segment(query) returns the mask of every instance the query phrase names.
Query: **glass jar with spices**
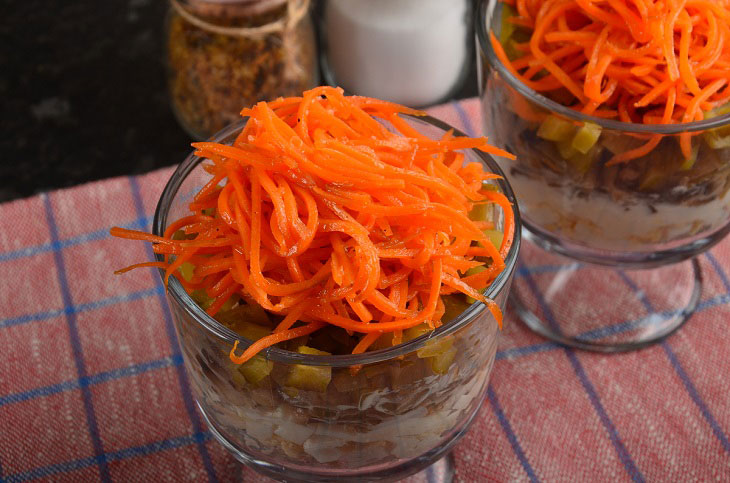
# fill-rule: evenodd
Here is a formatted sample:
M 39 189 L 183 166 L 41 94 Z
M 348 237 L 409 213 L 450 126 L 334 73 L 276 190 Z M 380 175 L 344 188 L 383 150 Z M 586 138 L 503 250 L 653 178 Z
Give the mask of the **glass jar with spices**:
M 167 42 L 169 85 L 172 108 L 179 122 L 190 135 L 197 139 L 205 139 L 240 117 L 239 113 L 242 108 L 261 100 L 271 100 L 278 97 L 295 95 L 318 84 L 318 68 L 314 30 L 309 13 L 310 0 L 169 0 L 171 6 L 167 27 Z

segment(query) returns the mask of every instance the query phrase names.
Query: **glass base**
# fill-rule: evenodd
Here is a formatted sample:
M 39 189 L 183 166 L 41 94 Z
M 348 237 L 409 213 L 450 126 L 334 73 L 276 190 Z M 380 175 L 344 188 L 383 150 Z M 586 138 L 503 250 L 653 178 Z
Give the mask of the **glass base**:
M 453 454 L 450 452 L 426 468 L 415 474 L 400 481 L 400 483 L 451 483 L 454 478 L 455 464 Z
M 700 299 L 702 288 L 702 275 L 699 263 L 696 259 L 649 269 L 622 269 L 577 262 L 573 259 L 550 253 L 529 242 L 523 241 L 520 264 L 512 287 L 510 302 L 521 320 L 533 331 L 553 341 L 569 347 L 598 352 L 620 352 L 638 349 L 660 341 L 674 332 L 690 318 Z
M 462 430 L 457 433 L 450 443 L 432 451 L 433 458 L 428 455 L 420 461 L 405 462 L 404 464 L 368 475 L 358 474 L 347 474 L 347 472 L 334 472 L 328 475 L 321 473 L 316 475 L 289 469 L 254 457 L 237 449 L 216 425 L 210 419 L 201 405 L 197 403 L 200 412 L 213 437 L 241 463 L 261 474 L 278 481 L 293 482 L 334 482 L 341 483 L 345 481 L 370 482 L 431 483 L 451 483 L 454 477 L 455 467 L 454 458 L 450 450 L 457 441 L 463 436 L 477 412 L 475 412 Z M 434 460 L 429 466 L 423 465 L 423 461 Z

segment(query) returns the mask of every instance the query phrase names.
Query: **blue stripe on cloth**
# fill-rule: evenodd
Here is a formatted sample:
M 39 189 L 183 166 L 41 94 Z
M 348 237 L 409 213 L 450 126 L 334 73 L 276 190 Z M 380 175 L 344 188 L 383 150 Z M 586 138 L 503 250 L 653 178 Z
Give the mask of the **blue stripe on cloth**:
M 533 483 L 539 481 L 522 448 L 500 404 L 491 384 L 488 387 L 487 396 L 495 414 L 515 454 L 529 478 Z
M 46 213 L 46 219 L 53 248 L 53 254 L 64 307 L 65 316 L 67 321 L 73 356 L 79 378 L 84 378 L 88 376 L 77 326 L 75 313 L 70 309 L 73 305 L 63 257 L 59 243 L 57 226 L 49 196 L 45 194 L 41 195 Z M 109 469 L 104 456 L 104 452 L 94 411 L 91 392 L 87 387 L 82 387 L 81 391 L 89 433 L 100 472 L 103 481 L 111 481 Z
M 199 432 L 189 436 L 185 436 L 154 442 L 146 445 L 136 446 L 105 454 L 106 460 L 110 462 L 119 461 L 189 446 L 191 444 L 201 444 L 213 438 L 209 432 Z M 51 476 L 55 474 L 73 471 L 91 466 L 96 463 L 96 458 L 89 457 L 37 468 L 26 472 L 10 475 L 5 479 L 9 483 L 17 483 Z
M 595 410 L 601 422 L 608 433 L 609 438 L 615 449 L 620 460 L 633 481 L 645 481 L 641 473 L 636 466 L 631 456 L 622 441 L 615 426 L 611 420 L 602 404 L 597 392 L 588 377 L 583 367 L 574 351 L 568 348 L 562 348 L 566 355 L 576 375 L 587 394 L 589 399 Z M 548 322 L 556 331 L 560 329 L 553 314 L 532 277 L 528 275 L 524 278 L 528 286 L 533 293 Z
M 202 423 L 196 411 L 188 379 L 183 366 L 178 366 L 177 369 L 178 380 L 182 397 L 189 419 L 196 434 L 203 432 Z M 169 342 L 173 348 L 179 347 L 179 343 L 173 322 L 171 312 L 164 294 L 159 294 L 158 299 L 164 316 L 166 331 Z M 144 218 L 145 214 L 139 186 L 136 177 L 130 176 L 129 181 L 131 191 L 138 219 Z M 197 446 L 210 482 L 215 482 L 217 479 L 207 447 L 202 442 L 198 442 Z M 157 285 L 161 286 L 162 284 L 158 277 L 157 269 L 152 269 L 151 274 L 157 281 Z M 154 260 L 154 254 L 151 246 L 147 245 L 147 249 L 149 258 Z
M 726 291 L 730 294 L 730 280 L 717 259 L 709 252 L 705 252 L 706 257 L 711 264 L 723 283 Z
M 466 112 L 459 102 L 453 101 L 451 104 L 454 108 L 458 116 L 460 121 L 463 126 L 463 131 L 469 136 L 475 136 L 476 133 L 470 120 Z
M 703 399 L 680 363 L 676 355 L 673 351 L 668 343 L 665 341 L 661 344 L 670 362 L 686 389 L 690 397 L 699 409 L 701 413 L 710 426 L 713 432 L 727 453 L 730 454 L 730 442 L 717 421 L 712 414 Z
M 19 325 L 31 322 L 46 320 L 52 318 L 57 317 L 66 313 L 66 310 L 62 309 L 57 309 L 48 311 L 31 314 L 21 315 L 21 316 L 0 320 L 0 329 L 17 325 Z
M 54 243 L 45 243 L 39 245 L 28 247 L 10 252 L 0 253 L 0 263 L 17 259 L 29 257 L 48 252 L 53 251 L 54 247 Z M 102 240 L 111 236 L 108 228 L 98 230 L 56 242 L 58 247 L 64 248 L 92 241 Z M 145 226 L 150 220 L 146 218 L 141 218 L 119 226 L 130 229 L 141 226 Z
M 67 381 L 22 392 L 5 395 L 0 397 L 0 407 L 5 405 L 19 403 L 39 397 L 48 396 L 62 392 L 94 385 L 113 380 L 136 375 L 155 370 L 173 366 L 180 366 L 182 363 L 182 355 L 178 352 L 168 357 L 129 366 L 99 373 L 92 376 L 71 381 Z
M 87 311 L 99 309 L 110 305 L 138 300 L 162 293 L 164 295 L 164 287 L 156 286 L 155 288 L 130 293 L 125 295 L 111 297 L 87 303 L 49 311 L 32 314 L 6 319 L 0 319 L 0 329 L 26 323 L 45 320 L 63 315 L 76 314 Z
M 536 353 L 550 351 L 561 347 L 557 344 L 552 342 L 545 342 L 536 344 L 506 349 L 497 352 L 496 356 L 496 360 L 513 359 Z
M 3 262 L 27 257 L 31 257 L 41 253 L 52 251 L 53 247 L 50 243 L 45 243 L 40 245 L 28 247 L 13 251 L 10 252 L 0 253 L 0 262 Z
M 698 408 L 725 450 L 730 454 L 730 442 L 697 389 L 689 376 L 684 369 L 676 355 L 667 341 L 665 339 L 661 345 L 671 364 L 692 400 Z M 622 279 L 635 293 L 637 297 L 650 312 L 654 312 L 654 308 L 646 296 L 630 278 L 624 272 L 618 271 Z M 721 267 L 710 253 L 707 253 L 707 257 L 725 284 L 728 280 L 726 274 L 723 272 Z M 730 283 L 726 283 L 726 287 L 730 287 Z

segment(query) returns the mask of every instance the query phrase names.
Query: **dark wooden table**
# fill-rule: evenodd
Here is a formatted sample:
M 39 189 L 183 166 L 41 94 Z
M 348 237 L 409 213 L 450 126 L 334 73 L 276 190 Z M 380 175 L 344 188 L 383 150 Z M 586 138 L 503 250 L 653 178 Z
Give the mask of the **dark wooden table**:
M 72 2 L 49 2 L 38 0 L 27 0 L 6 6 L 0 28 L 0 97 L 2 104 L 0 147 L 2 154 L 0 165 L 0 202 L 107 177 L 141 173 L 180 162 L 189 150 L 190 137 L 178 126 L 169 108 L 163 61 L 163 22 L 168 3 L 161 0 L 80 0 Z M 473 66 L 467 79 L 455 99 L 476 95 L 477 89 Z

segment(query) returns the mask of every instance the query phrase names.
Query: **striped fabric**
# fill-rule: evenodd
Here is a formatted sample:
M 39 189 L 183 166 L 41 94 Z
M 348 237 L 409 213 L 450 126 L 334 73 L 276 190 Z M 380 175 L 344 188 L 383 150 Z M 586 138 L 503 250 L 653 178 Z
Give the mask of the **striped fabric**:
M 148 229 L 156 201 L 171 172 L 170 168 L 139 177 L 113 179 L 0 205 L 0 421 L 0 483 L 41 479 L 52 481 L 265 481 L 236 463 L 212 437 L 197 412 L 158 275 L 150 268 L 115 277 L 112 270 L 150 257 L 149 246 L 109 238 L 110 225 Z M 730 240 L 700 258 L 706 285 L 698 311 L 683 329 L 667 341 L 640 352 L 611 356 L 574 352 L 545 341 L 529 332 L 509 313 L 486 402 L 467 437 L 455 449 L 458 481 L 730 481 Z M 478 102 L 474 99 L 433 108 L 430 113 L 474 135 L 480 126 Z M 517 277 L 541 277 L 540 267 L 521 265 Z

